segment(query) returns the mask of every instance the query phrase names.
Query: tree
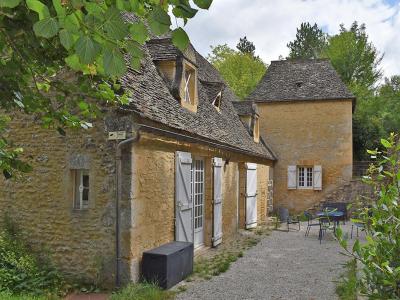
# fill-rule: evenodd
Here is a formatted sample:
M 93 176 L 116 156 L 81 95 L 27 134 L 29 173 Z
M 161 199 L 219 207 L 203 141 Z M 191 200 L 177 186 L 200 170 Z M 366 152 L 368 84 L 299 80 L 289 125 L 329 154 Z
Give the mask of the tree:
M 347 240 L 340 228 L 336 229 L 336 235 L 341 245 L 349 255 L 359 261 L 362 275 L 357 277 L 357 286 L 360 287 L 360 292 L 368 297 L 368 299 L 400 299 L 400 262 L 399 258 L 400 248 L 400 206 L 399 202 L 400 194 L 400 145 L 399 136 L 392 133 L 388 139 L 381 139 L 380 143 L 382 151 L 373 150 L 369 150 L 368 153 L 377 159 L 375 163 L 370 167 L 368 176 L 363 180 L 374 188 L 374 197 L 363 201 L 353 218 L 353 222 L 363 225 L 366 236 L 366 242 L 361 244 L 357 238 L 352 248 L 348 250 Z
M 340 33 L 331 37 L 329 37 L 327 46 L 323 52 L 323 56 L 328 57 L 335 69 L 339 74 L 342 80 L 351 88 L 356 85 L 365 87 L 369 89 L 373 88 L 377 81 L 381 78 L 382 72 L 379 67 L 383 57 L 377 50 L 373 44 L 368 40 L 368 36 L 366 33 L 366 28 L 364 24 L 360 25 L 355 21 L 348 30 L 342 25 L 340 25 Z
M 290 49 L 289 58 L 307 58 L 312 59 L 319 58 L 322 52 L 327 44 L 327 35 L 320 29 L 316 23 L 313 25 L 307 22 L 308 23 L 301 23 L 300 28 L 297 28 L 296 39 L 293 41 L 288 43 L 287 46 Z
M 2 112 L 0 116 L 0 168 L 6 178 L 12 177 L 16 170 L 28 172 L 29 166 L 17 159 L 23 149 L 13 147 L 4 134 L 9 113 L 19 111 L 34 115 L 44 127 L 56 127 L 61 134 L 65 134 L 63 126 L 87 128 L 91 126 L 90 120 L 99 114 L 98 106 L 104 104 L 127 103 L 129 96 L 121 91 L 118 79 L 125 73 L 128 64 L 135 68 L 139 68 L 143 52 L 142 47 L 150 35 L 162 35 L 170 30 L 171 18 L 167 11 L 185 23 L 196 14 L 198 9 L 191 5 L 189 0 L 114 0 L 107 1 L 59 0 L 0 0 L 0 108 Z M 182 28 L 178 27 L 171 32 L 173 42 L 180 49 L 185 49 L 189 42 L 188 36 Z M 201 9 L 208 9 L 213 0 L 193 0 L 194 4 Z M 90 102 L 86 99 L 97 99 Z
M 251 93 L 254 89 L 266 71 L 266 64 L 259 58 L 254 56 L 250 53 L 244 53 L 240 51 L 235 51 L 225 44 L 211 47 L 212 51 L 207 58 L 214 67 L 219 71 L 221 75 L 236 95 L 241 99 L 243 99 Z
M 255 46 L 252 42 L 248 41 L 246 35 L 244 38 L 240 38 L 240 40 L 236 47 L 241 53 L 245 54 L 249 54 L 253 56 L 255 55 Z

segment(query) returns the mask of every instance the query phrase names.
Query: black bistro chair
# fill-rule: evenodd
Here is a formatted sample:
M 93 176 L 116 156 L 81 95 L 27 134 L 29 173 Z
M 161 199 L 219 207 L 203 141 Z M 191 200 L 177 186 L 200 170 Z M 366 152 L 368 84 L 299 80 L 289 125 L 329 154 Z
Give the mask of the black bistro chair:
M 305 236 L 308 236 L 310 231 L 311 227 L 321 227 L 320 221 L 319 220 L 314 218 L 314 217 L 310 212 L 306 211 L 305 210 L 304 215 L 307 220 L 307 226 L 305 234 Z M 316 221 L 318 222 L 315 222 Z
M 283 207 L 280 207 L 279 210 L 279 218 L 281 223 L 286 223 L 287 225 L 287 230 L 289 233 L 289 226 L 292 224 L 298 224 L 298 229 L 300 232 L 300 221 L 298 217 L 299 216 L 290 216 L 288 209 Z

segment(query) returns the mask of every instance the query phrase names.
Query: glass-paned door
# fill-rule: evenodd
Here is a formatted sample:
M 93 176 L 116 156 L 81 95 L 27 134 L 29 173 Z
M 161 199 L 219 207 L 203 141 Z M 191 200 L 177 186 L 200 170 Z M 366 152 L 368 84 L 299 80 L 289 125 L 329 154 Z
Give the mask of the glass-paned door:
M 198 247 L 204 244 L 204 182 L 204 159 L 194 159 L 192 163 L 192 170 L 191 175 L 192 183 L 191 187 L 193 203 L 193 208 L 194 212 L 193 217 L 194 239 L 194 248 Z

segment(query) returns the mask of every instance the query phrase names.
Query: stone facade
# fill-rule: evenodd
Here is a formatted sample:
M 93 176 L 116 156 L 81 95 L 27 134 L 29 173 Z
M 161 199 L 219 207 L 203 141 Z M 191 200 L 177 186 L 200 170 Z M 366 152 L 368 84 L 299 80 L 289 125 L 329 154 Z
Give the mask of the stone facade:
M 191 152 L 192 157 L 204 158 L 205 164 L 205 207 L 204 247 L 212 247 L 213 202 L 212 157 L 221 157 L 225 160 L 229 156 L 229 163 L 224 165 L 222 175 L 222 189 L 223 193 L 222 216 L 223 240 L 229 240 L 236 233 L 239 226 L 238 202 L 244 201 L 244 186 L 239 187 L 239 166 L 246 157 L 200 145 L 182 142 L 169 138 L 146 133 L 142 133 L 139 142 L 132 146 L 132 159 L 133 179 L 131 204 L 132 212 L 132 226 L 130 230 L 130 252 L 123 258 L 130 265 L 131 279 L 136 281 L 140 272 L 141 255 L 145 251 L 174 240 L 175 236 L 175 151 Z M 257 206 L 259 224 L 265 223 L 267 214 L 266 198 L 269 163 L 262 162 L 268 165 L 258 164 L 258 191 L 259 195 Z
M 115 152 L 113 143 L 105 142 L 107 138 L 102 122 L 96 123 L 96 129 L 74 131 L 68 130 L 66 136 L 62 136 L 52 129 L 44 129 L 34 124 L 30 118 L 15 115 L 10 125 L 10 131 L 13 135 L 12 140 L 18 145 L 24 148 L 26 154 L 25 158 L 31 163 L 34 171 L 25 175 L 23 179 L 19 181 L 0 179 L 0 211 L 1 219 L 5 213 L 15 222 L 23 234 L 36 249 L 47 249 L 51 258 L 61 271 L 74 278 L 81 278 L 85 281 L 109 284 L 114 276 L 115 222 L 114 188 L 115 172 Z M 89 168 L 90 181 L 89 210 L 73 210 L 72 179 L 71 173 L 74 168 Z
M 258 103 L 258 109 L 260 117 L 260 134 L 273 149 L 277 157 L 277 162 L 274 167 L 274 207 L 284 206 L 295 212 L 301 212 L 321 202 L 327 194 L 343 184 L 350 181 L 352 177 L 352 100 L 322 100 L 320 101 L 304 101 L 268 102 Z M 288 165 L 307 166 L 322 165 L 322 190 L 304 189 L 288 189 Z
M 13 139 L 16 144 L 22 146 L 32 159 L 33 173 L 28 173 L 22 182 L 1 180 L 0 201 L 0 213 L 6 213 L 14 220 L 28 240 L 38 249 L 48 249 L 52 260 L 59 269 L 73 279 L 77 279 L 105 286 L 111 286 L 115 278 L 115 204 L 116 199 L 115 176 L 115 163 L 116 141 L 107 141 L 108 131 L 115 130 L 125 130 L 129 133 L 133 121 L 131 117 L 113 116 L 107 117 L 104 122 L 96 122 L 93 129 L 87 130 L 68 131 L 65 137 L 59 135 L 55 130 L 45 129 L 33 124 L 31 119 L 15 116 L 10 128 L 14 135 Z M 213 217 L 212 204 L 213 198 L 212 157 L 220 157 L 230 162 L 223 166 L 222 184 L 223 198 L 222 215 L 223 241 L 228 240 L 235 234 L 239 226 L 238 211 L 239 202 L 244 200 L 244 187 L 239 187 L 239 165 L 249 161 L 256 162 L 250 157 L 198 144 L 185 142 L 159 135 L 142 132 L 139 141 L 124 149 L 122 153 L 122 198 L 120 203 L 122 260 L 122 279 L 135 281 L 139 279 L 141 254 L 145 251 L 174 240 L 175 236 L 175 151 L 185 151 L 205 159 L 205 229 L 204 246 L 211 247 Z M 72 171 L 80 168 L 89 170 L 90 180 L 89 208 L 85 210 L 73 210 Z M 258 166 L 258 188 L 259 192 L 258 209 L 259 223 L 265 223 L 267 214 L 265 200 L 268 169 L 272 162 L 262 161 Z

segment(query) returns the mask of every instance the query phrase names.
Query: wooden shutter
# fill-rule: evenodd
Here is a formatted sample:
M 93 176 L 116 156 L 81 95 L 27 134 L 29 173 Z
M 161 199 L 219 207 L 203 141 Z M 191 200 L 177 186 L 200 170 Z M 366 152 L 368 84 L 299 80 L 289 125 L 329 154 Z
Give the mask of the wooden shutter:
M 313 172 L 313 189 L 316 190 L 322 190 L 322 166 L 320 165 L 314 165 Z
M 246 163 L 246 220 L 246 229 L 253 228 L 257 226 L 257 164 L 251 163 Z
M 222 242 L 222 237 L 223 233 L 222 228 L 222 201 L 223 203 L 222 194 L 222 170 L 223 162 L 221 158 L 214 158 L 213 161 L 214 190 L 213 217 L 214 218 L 213 223 L 213 245 L 214 247 L 218 245 Z
M 175 195 L 176 209 L 175 216 L 176 220 L 175 223 L 176 241 L 193 242 L 193 204 L 191 194 L 191 171 L 192 159 L 190 153 L 182 152 L 177 151 L 176 154 L 176 161 L 175 184 Z
M 293 165 L 289 165 L 291 166 L 288 166 L 288 189 L 296 189 L 297 187 L 297 166 Z

